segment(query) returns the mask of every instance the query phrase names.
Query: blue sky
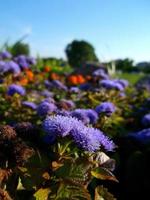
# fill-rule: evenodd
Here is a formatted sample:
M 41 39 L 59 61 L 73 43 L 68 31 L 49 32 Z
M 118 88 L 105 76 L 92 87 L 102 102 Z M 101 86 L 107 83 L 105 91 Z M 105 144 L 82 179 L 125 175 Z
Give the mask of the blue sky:
M 137 61 L 141 61 L 145 60 L 150 61 L 150 0 L 0 0 L 0 44 L 4 43 L 7 40 L 12 43 L 25 34 L 29 34 L 28 38 L 24 41 L 29 42 L 33 56 L 38 53 L 42 56 L 48 56 L 65 57 L 64 49 L 66 45 L 74 39 L 83 39 L 88 41 L 94 45 L 97 55 L 101 61 L 106 61 L 112 59 L 129 57 Z

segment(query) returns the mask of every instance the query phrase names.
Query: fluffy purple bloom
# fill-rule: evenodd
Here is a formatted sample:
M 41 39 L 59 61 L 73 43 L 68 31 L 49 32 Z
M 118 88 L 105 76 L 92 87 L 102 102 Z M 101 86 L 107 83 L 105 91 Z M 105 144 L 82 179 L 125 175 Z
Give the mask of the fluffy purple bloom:
M 113 80 L 101 80 L 100 83 L 101 86 L 107 89 L 115 89 L 121 91 L 125 90 L 124 89 L 124 87 L 122 86 L 123 85 Z
M 123 79 L 118 79 L 113 81 L 116 81 L 114 82 L 121 84 L 125 89 L 129 84 L 129 82 L 127 80 Z
M 4 51 L 0 53 L 0 58 L 5 59 L 10 59 L 12 57 L 11 53 L 7 51 Z
M 144 144 L 146 144 L 150 143 L 150 128 L 146 128 L 148 129 L 144 129 L 138 132 L 129 134 L 128 137 L 134 138 L 138 141 Z
M 87 123 L 94 124 L 95 124 L 98 119 L 98 115 L 96 111 L 92 109 L 77 109 L 71 112 L 71 116 L 75 117 L 79 120 L 80 120 L 85 124 L 89 124 Z
M 9 71 L 16 75 L 20 73 L 21 71 L 19 66 L 16 62 L 12 61 L 8 61 L 7 63 L 6 61 L 6 66 L 8 70 Z
M 84 109 L 77 109 L 71 112 L 71 116 L 77 118 L 77 119 L 82 121 L 84 124 L 88 124 L 90 121 L 90 120 L 86 113 Z
M 42 102 L 46 102 L 50 103 L 55 104 L 55 100 L 51 97 L 49 97 L 43 100 L 42 101 Z
M 4 73 L 8 71 L 9 69 L 7 65 L 6 66 L 6 62 L 0 60 L 0 73 Z
M 96 111 L 92 109 L 85 109 L 85 113 L 89 119 L 89 123 L 91 124 L 95 124 L 96 123 L 98 119 L 98 115 Z
M 82 149 L 86 151 L 93 152 L 97 151 L 101 147 L 108 151 L 112 151 L 113 150 L 115 146 L 113 142 L 106 136 L 100 131 L 97 129 L 87 127 L 80 121 L 75 118 L 66 116 L 55 115 L 57 116 L 50 116 L 45 119 L 43 123 L 43 128 L 47 135 L 46 135 L 44 139 L 45 139 L 47 143 L 50 143 L 55 140 L 57 136 L 62 137 L 64 137 L 70 135 L 77 146 Z
M 57 116 L 50 116 L 45 119 L 43 123 L 43 128 L 46 133 L 50 135 L 53 134 L 51 135 L 56 134 L 54 135 L 64 137 L 68 135 L 69 135 L 70 131 L 74 128 L 76 127 L 83 126 L 82 122 L 81 122 L 74 118 L 65 116 L 55 115 Z
M 75 87 L 71 87 L 70 90 L 70 92 L 75 93 L 79 93 L 80 91 L 80 89 L 79 88 L 74 86 Z
M 22 95 L 23 97 L 26 93 L 25 89 L 21 86 L 19 85 L 13 84 L 9 86 L 7 92 L 8 95 L 12 96 L 16 93 Z
M 146 126 L 150 126 L 150 114 L 145 114 L 147 115 L 143 115 L 145 116 L 143 117 L 141 123 L 142 121 L 143 126 L 148 127 Z
M 53 93 L 47 90 L 45 90 L 41 92 L 41 95 L 45 97 L 53 97 L 55 95 Z
M 116 108 L 113 103 L 109 102 L 104 102 L 102 103 L 95 108 L 96 112 L 99 114 L 103 113 L 104 114 L 107 116 L 111 116 L 113 112 L 114 113 L 116 109 Z
M 92 75 L 96 77 L 100 77 L 102 79 L 109 79 L 108 73 L 107 75 L 103 69 L 98 69 L 94 71 Z
M 23 100 L 22 105 L 23 105 L 30 108 L 34 110 L 36 110 L 37 106 L 34 102 L 24 101 Z
M 63 110 L 56 110 L 56 112 L 54 112 L 58 115 L 65 116 L 71 116 L 69 111 Z
M 52 83 L 48 80 L 46 80 L 45 79 L 44 84 L 47 88 L 51 88 L 52 87 Z
M 52 83 L 53 87 L 56 87 L 58 89 L 67 91 L 67 86 L 66 86 L 61 82 L 58 80 L 53 80 Z
M 29 67 L 29 65 L 27 61 L 27 57 L 24 55 L 20 55 L 16 57 L 15 60 L 17 62 L 21 68 L 25 69 Z
M 55 111 L 57 108 L 53 103 L 48 103 L 50 102 L 43 101 L 43 102 L 39 104 L 37 108 L 37 112 L 39 116 L 44 116 Z
M 29 64 L 30 65 L 35 65 L 36 63 L 36 59 L 32 57 L 27 57 L 26 60 Z
M 93 152 L 94 152 L 100 148 L 100 144 L 98 139 L 97 141 L 97 137 L 93 135 L 91 129 L 87 127 L 83 127 L 81 128 L 77 128 L 72 130 L 71 133 L 72 136 L 74 141 L 78 147 L 86 151 Z
M 72 129 L 71 134 L 74 140 L 78 147 L 90 152 L 94 152 L 100 149 L 101 145 L 105 150 L 109 151 L 113 151 L 115 147 L 114 143 L 106 136 L 100 131 L 97 129 L 92 128 L 88 127 L 82 127 L 80 128 Z

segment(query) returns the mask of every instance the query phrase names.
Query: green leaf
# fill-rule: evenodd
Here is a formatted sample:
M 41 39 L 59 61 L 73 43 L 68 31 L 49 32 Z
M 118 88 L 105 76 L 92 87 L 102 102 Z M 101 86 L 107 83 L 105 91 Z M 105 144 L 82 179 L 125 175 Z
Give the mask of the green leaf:
M 105 180 L 111 180 L 117 182 L 118 182 L 118 181 L 114 175 L 107 169 L 106 168 L 98 167 L 99 168 L 95 168 L 95 169 L 91 171 L 92 176 L 93 176 L 98 179 Z
M 62 180 L 59 185 L 58 190 L 57 188 L 57 192 L 53 193 L 52 192 L 49 196 L 49 199 L 64 200 L 91 200 L 91 197 L 87 189 L 80 185 L 74 184 L 65 180 Z
M 37 200 L 48 200 L 49 193 L 52 191 L 48 188 L 41 188 L 38 190 L 37 191 L 34 195 L 34 196 L 36 199 Z
M 98 186 L 95 190 L 95 195 L 94 200 L 116 200 L 116 198 L 114 198 L 114 196 L 110 193 L 108 192 L 107 188 L 105 188 L 102 186 Z
M 90 173 L 91 169 L 91 165 L 89 161 L 87 159 L 83 158 L 79 158 L 75 160 L 66 160 L 64 163 L 64 165 L 54 172 L 56 176 L 58 181 L 58 185 L 57 192 L 51 192 L 50 199 L 57 199 L 62 200 L 66 199 L 71 200 L 80 200 L 78 199 L 85 200 L 89 200 L 91 199 L 88 189 L 87 191 L 87 186 L 89 182 L 91 174 Z M 55 197 L 52 195 L 55 193 Z
M 31 158 L 29 163 L 28 163 L 23 167 L 18 168 L 19 175 L 21 179 L 21 182 L 24 188 L 26 188 L 28 190 L 36 189 L 43 181 L 43 175 L 50 166 L 50 160 L 44 153 L 40 152 L 40 153 L 38 152 Z

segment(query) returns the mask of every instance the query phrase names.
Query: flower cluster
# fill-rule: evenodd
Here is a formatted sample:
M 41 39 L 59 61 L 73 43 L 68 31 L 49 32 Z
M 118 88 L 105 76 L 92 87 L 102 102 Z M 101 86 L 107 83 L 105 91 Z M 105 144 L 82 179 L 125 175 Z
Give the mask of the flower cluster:
M 96 111 L 92 109 L 77 109 L 71 112 L 71 116 L 77 118 L 77 119 L 82 121 L 84 124 L 89 124 L 87 123 L 94 124 L 96 123 L 98 119 L 98 115 Z
M 69 135 L 71 136 L 78 147 L 86 151 L 93 152 L 94 152 L 100 149 L 100 147 L 102 147 L 108 151 L 112 151 L 115 147 L 114 143 L 106 136 L 100 131 L 100 130 L 88 127 L 83 124 L 82 121 L 75 119 L 77 118 L 72 117 L 56 115 L 57 116 L 50 116 L 45 119 L 43 123 L 43 128 L 44 130 L 47 134 L 44 139 L 47 139 L 47 142 L 54 142 L 57 137 L 57 136 L 62 137 Z
M 17 93 L 18 94 L 22 95 L 23 97 L 26 93 L 25 89 L 21 86 L 19 85 L 13 84 L 9 86 L 7 92 L 8 95 L 12 96 Z
M 109 102 L 104 102 L 102 103 L 95 108 L 96 112 L 99 114 L 105 114 L 106 116 L 110 116 L 115 112 L 116 108 L 113 103 Z
M 44 116 L 53 112 L 58 108 L 55 106 L 55 104 L 47 102 L 48 101 L 43 101 L 43 102 L 39 104 L 37 108 L 37 112 L 39 116 Z

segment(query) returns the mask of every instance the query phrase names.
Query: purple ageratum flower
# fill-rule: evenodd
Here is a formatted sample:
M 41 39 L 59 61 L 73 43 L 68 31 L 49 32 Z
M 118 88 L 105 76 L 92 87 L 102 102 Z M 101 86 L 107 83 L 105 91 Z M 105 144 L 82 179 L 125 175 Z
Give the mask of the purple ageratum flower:
M 84 124 L 88 124 L 90 121 L 90 120 L 85 111 L 85 109 L 77 109 L 75 110 L 70 113 L 72 117 L 74 117 L 78 119 L 79 120 L 81 120 Z
M 9 69 L 7 65 L 6 66 L 6 62 L 2 61 L 0 61 L 0 73 L 4 73 L 8 71 Z
M 96 111 L 92 109 L 77 109 L 71 112 L 71 116 L 75 117 L 79 120 L 80 120 L 85 124 L 89 124 L 87 123 L 94 124 L 95 124 L 98 119 L 98 115 Z
M 10 59 L 12 57 L 11 53 L 7 51 L 4 51 L 0 53 L 0 57 L 3 59 Z
M 81 148 L 85 150 L 85 151 L 94 152 L 100 149 L 101 146 L 106 149 L 105 150 L 109 151 L 113 151 L 115 146 L 113 142 L 106 136 L 100 131 L 97 129 L 92 128 L 88 127 L 80 127 L 75 129 L 74 128 L 71 132 L 71 136 L 72 134 L 73 139 L 79 148 Z
M 13 84 L 9 86 L 7 92 L 8 95 L 12 96 L 17 93 L 18 94 L 22 95 L 23 97 L 26 93 L 25 89 L 21 86 L 19 85 Z
M 29 65 L 27 61 L 27 57 L 24 55 L 20 55 L 16 57 L 15 60 L 17 62 L 21 68 L 25 69 L 29 67 Z
M 64 137 L 68 135 L 69 135 L 70 131 L 74 128 L 76 127 L 80 127 L 83 126 L 82 122 L 81 122 L 74 118 L 65 116 L 55 115 L 57 116 L 50 116 L 45 119 L 43 123 L 43 128 L 45 132 L 49 135 L 54 135 Z
M 128 136 L 130 139 L 130 137 L 135 139 L 143 144 L 149 144 L 150 142 L 150 128 L 146 128 L 148 129 L 144 129 L 138 132 L 129 134 Z
M 64 137 L 70 135 L 79 148 L 81 148 L 86 151 L 94 152 L 98 150 L 101 146 L 105 148 L 107 151 L 111 151 L 113 150 L 115 146 L 113 142 L 106 136 L 100 131 L 97 129 L 92 128 L 84 126 L 84 124 L 80 121 L 75 118 L 64 116 L 57 115 L 55 116 L 50 116 L 45 119 L 43 123 L 43 128 L 46 133 L 45 139 L 47 143 L 50 143 L 54 141 L 55 140 L 57 136 L 62 137 Z
M 22 105 L 23 105 L 30 108 L 34 110 L 36 110 L 37 106 L 34 102 L 24 101 L 23 100 Z
M 56 110 L 56 112 L 54 112 L 58 115 L 65 116 L 71 116 L 69 111 L 63 110 Z
M 94 71 L 92 75 L 96 77 L 99 77 L 103 79 L 109 79 L 108 73 L 107 75 L 103 69 L 98 69 Z
M 35 65 L 36 63 L 36 59 L 32 57 L 26 57 L 26 61 L 30 64 L 28 65 Z
M 143 115 L 145 116 L 143 117 L 141 123 L 142 121 L 143 126 L 148 127 L 146 126 L 150 126 L 150 114 L 145 114 L 147 115 Z
M 81 90 L 77 87 L 71 87 L 70 90 L 70 92 L 75 93 L 79 93 L 80 91 Z
M 100 144 L 98 139 L 97 141 L 96 135 L 95 137 L 92 133 L 92 130 L 89 128 L 84 126 L 84 127 L 73 129 L 71 132 L 72 137 L 77 146 L 82 149 L 86 151 L 93 152 L 94 152 L 100 148 Z
M 40 103 L 37 108 L 37 112 L 39 116 L 44 116 L 55 111 L 57 108 L 53 103 L 50 103 L 45 101 L 41 103 Z
M 116 82 L 113 80 L 101 80 L 100 83 L 101 86 L 107 89 L 115 89 L 121 91 L 125 90 L 124 89 L 124 88 L 120 83 Z
M 52 84 L 49 80 L 45 80 L 44 83 L 45 86 L 50 89 L 51 87 L 52 89 Z
M 47 90 L 45 90 L 41 92 L 41 95 L 45 97 L 53 97 L 55 95 L 53 93 Z
M 6 61 L 6 67 L 8 70 L 9 71 L 13 73 L 15 75 L 19 74 L 21 71 L 19 66 L 16 62 L 12 61 L 8 61 L 7 63 Z
M 113 151 L 115 148 L 116 147 L 114 143 L 108 136 L 104 135 L 105 134 L 101 131 L 97 129 L 92 128 L 90 128 L 94 130 L 93 131 L 95 135 L 96 138 L 97 136 L 97 139 L 100 143 L 103 148 L 107 151 Z
M 96 111 L 92 109 L 85 109 L 85 112 L 87 116 L 89 119 L 89 123 L 91 124 L 95 124 L 96 123 L 98 119 L 98 115 Z
M 57 88 L 58 89 L 67 91 L 68 87 L 67 89 L 67 85 L 66 87 L 63 83 L 58 80 L 54 80 L 50 83 L 52 83 L 52 86 Z
M 125 89 L 129 84 L 129 82 L 127 80 L 123 79 L 118 79 L 113 81 L 116 81 L 114 82 L 121 84 Z
M 46 102 L 50 103 L 55 104 L 55 100 L 51 97 L 49 97 L 43 100 L 42 101 L 42 102 Z
M 111 116 L 113 112 L 114 113 L 116 109 L 116 108 L 113 103 L 109 102 L 104 102 L 102 103 L 95 108 L 96 112 L 99 114 L 103 113 L 107 116 Z

